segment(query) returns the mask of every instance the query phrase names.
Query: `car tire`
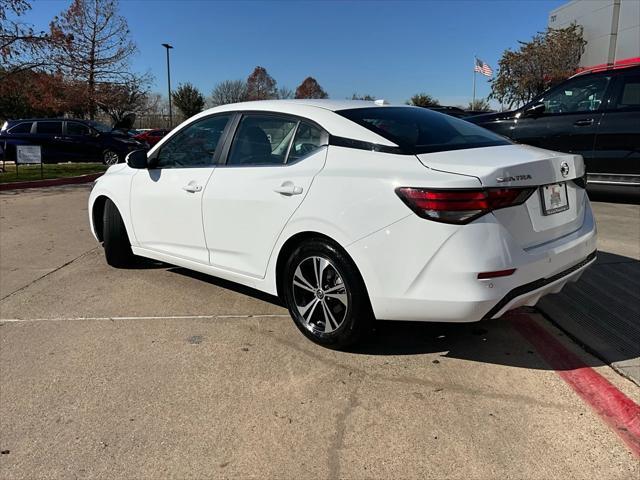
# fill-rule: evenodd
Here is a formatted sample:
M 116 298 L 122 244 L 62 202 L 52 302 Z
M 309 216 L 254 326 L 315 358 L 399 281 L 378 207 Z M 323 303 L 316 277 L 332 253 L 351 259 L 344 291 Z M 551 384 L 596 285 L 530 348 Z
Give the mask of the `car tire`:
M 117 268 L 124 268 L 132 265 L 135 261 L 135 257 L 131 249 L 130 241 L 122 218 L 116 206 L 111 200 L 107 199 L 104 206 L 103 217 L 103 243 L 106 261 L 111 266 Z
M 365 285 L 360 274 L 352 260 L 335 244 L 320 239 L 307 241 L 294 249 L 285 264 L 280 285 L 283 299 L 298 329 L 308 338 L 316 343 L 329 348 L 342 349 L 356 343 L 370 329 L 373 315 Z
M 119 155 L 115 152 L 112 150 L 108 149 L 103 152 L 102 159 L 103 164 L 109 166 L 114 165 L 121 162 L 121 160 L 120 155 Z

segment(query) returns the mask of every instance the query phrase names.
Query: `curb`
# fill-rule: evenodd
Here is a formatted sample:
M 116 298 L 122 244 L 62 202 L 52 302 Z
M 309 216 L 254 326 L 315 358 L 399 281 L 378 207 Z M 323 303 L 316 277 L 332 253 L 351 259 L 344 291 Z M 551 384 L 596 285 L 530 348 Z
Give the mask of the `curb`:
M 52 179 L 29 181 L 4 183 L 0 184 L 0 191 L 20 189 L 37 188 L 86 183 L 91 182 L 102 176 L 104 172 L 99 173 L 78 176 Z

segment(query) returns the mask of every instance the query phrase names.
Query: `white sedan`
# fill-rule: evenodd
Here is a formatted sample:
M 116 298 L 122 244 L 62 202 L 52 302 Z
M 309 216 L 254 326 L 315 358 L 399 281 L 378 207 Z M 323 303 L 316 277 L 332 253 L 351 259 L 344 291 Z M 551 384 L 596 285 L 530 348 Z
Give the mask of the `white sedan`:
M 374 319 L 446 322 L 471 322 L 497 317 L 518 306 L 535 304 L 543 295 L 559 291 L 567 282 L 576 280 L 596 256 L 596 227 L 586 192 L 584 161 L 579 155 L 565 154 L 515 144 L 471 123 L 418 107 L 392 106 L 382 101 L 278 100 L 227 105 L 204 111 L 179 125 L 149 152 L 132 152 L 125 163 L 113 166 L 95 183 L 89 199 L 90 224 L 95 237 L 103 243 L 107 262 L 114 267 L 127 267 L 138 255 L 230 280 L 281 297 L 299 330 L 316 343 L 341 349 L 357 340 Z

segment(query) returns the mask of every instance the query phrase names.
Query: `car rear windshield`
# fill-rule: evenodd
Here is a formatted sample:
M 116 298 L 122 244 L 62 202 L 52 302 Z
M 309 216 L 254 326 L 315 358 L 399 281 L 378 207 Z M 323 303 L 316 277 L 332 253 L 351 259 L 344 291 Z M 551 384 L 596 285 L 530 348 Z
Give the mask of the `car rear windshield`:
M 399 146 L 404 152 L 414 154 L 505 145 L 512 144 L 508 140 L 481 127 L 448 115 L 437 113 L 421 107 L 372 107 L 336 111 L 337 113 L 393 142 Z

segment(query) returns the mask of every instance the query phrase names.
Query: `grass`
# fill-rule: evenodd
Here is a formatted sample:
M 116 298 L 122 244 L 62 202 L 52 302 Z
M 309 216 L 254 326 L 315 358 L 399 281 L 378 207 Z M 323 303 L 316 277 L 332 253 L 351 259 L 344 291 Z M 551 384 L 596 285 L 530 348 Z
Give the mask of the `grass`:
M 18 174 L 16 174 L 16 165 L 7 163 L 4 166 L 5 170 L 0 173 L 0 183 L 18 182 L 45 179 L 49 179 L 78 176 L 105 171 L 107 167 L 99 163 L 72 163 L 50 164 L 44 164 L 42 178 L 41 173 L 40 165 L 18 165 Z

